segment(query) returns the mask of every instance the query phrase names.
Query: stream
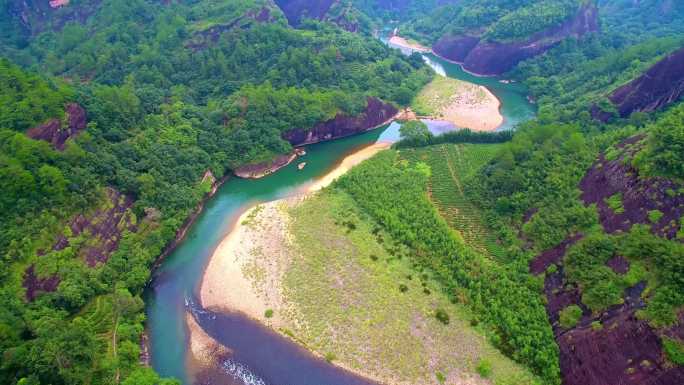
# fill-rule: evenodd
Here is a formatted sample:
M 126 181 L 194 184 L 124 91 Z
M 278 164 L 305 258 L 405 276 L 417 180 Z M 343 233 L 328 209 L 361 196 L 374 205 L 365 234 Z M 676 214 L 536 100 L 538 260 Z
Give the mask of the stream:
M 306 155 L 300 159 L 308 164 L 303 170 L 298 170 L 295 162 L 264 178 L 253 180 L 230 178 L 207 204 L 178 247 L 164 259 L 153 275 L 152 281 L 145 293 L 147 328 L 152 366 L 161 376 L 178 378 L 183 384 L 269 385 L 345 385 L 374 383 L 348 372 L 312 355 L 304 348 L 259 323 L 239 314 L 216 314 L 201 308 L 195 300 L 204 269 L 215 248 L 230 230 L 241 213 L 255 204 L 283 198 L 298 193 L 329 171 L 348 154 L 379 141 L 395 142 L 398 138 L 398 123 L 394 123 L 357 135 L 327 142 L 306 146 Z M 486 86 L 500 99 L 504 122 L 499 129 L 510 129 L 518 123 L 534 116 L 536 110 L 527 100 L 524 87 L 514 83 L 502 83 L 499 78 L 474 76 L 462 70 L 460 66 L 430 54 L 424 54 L 424 60 L 440 74 Z M 229 356 L 220 358 L 221 364 L 215 368 L 197 368 L 190 358 L 187 328 L 185 318 L 189 311 L 204 331 L 232 351 Z M 440 133 L 450 129 L 441 122 L 427 122 L 432 132 Z

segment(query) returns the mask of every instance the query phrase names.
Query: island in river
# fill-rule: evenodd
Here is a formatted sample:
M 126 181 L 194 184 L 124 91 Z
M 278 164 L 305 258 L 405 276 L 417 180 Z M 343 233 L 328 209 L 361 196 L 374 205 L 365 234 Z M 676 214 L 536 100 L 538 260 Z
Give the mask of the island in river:
M 379 143 L 362 149 L 347 157 L 327 175 L 296 196 L 257 205 L 245 212 L 211 257 L 200 286 L 201 308 L 214 312 L 241 312 L 285 335 L 326 360 L 364 377 L 388 384 L 486 384 L 512 378 L 519 384 L 533 383 L 527 371 L 504 356 L 487 342 L 487 338 L 470 326 L 471 316 L 463 306 L 452 304 L 433 281 L 418 274 L 406 258 L 395 258 L 389 250 L 403 247 L 362 212 L 348 195 L 334 188 L 324 188 L 352 167 L 386 148 L 389 144 Z M 212 339 L 197 331 L 193 320 L 188 320 L 196 360 L 212 359 L 202 352 L 217 351 Z M 485 378 L 477 374 L 477 367 L 484 363 L 491 366 L 491 377 Z M 449 313 L 449 325 L 442 323 L 434 316 L 438 309 Z

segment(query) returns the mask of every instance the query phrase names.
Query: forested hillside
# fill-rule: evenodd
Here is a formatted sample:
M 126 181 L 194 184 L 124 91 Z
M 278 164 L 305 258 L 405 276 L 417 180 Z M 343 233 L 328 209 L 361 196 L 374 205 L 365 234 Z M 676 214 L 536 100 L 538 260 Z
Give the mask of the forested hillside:
M 0 87 L 0 179 L 2 183 L 0 249 L 3 261 L 0 348 L 3 357 L 0 369 L 0 382 L 10 384 L 159 383 L 154 372 L 139 365 L 140 339 L 144 320 L 141 293 L 148 280 L 153 263 L 206 194 L 234 168 L 289 153 L 293 147 L 282 135 L 291 129 L 305 130 L 337 116 L 355 116 L 367 110 L 367 96 L 389 105 L 404 105 L 433 76 L 419 58 L 406 58 L 374 40 L 340 30 L 337 26 L 309 22 L 300 30 L 289 28 L 281 11 L 269 1 L 160 2 L 139 0 L 74 2 L 55 8 L 43 2 L 2 1 L 0 23 L 4 26 L 1 38 Z
M 388 26 L 433 48 L 434 52 L 480 74 L 499 74 L 525 85 L 538 108 L 538 118 L 517 126 L 515 132 L 475 133 L 465 130 L 434 138 L 418 123 L 405 125 L 403 142 L 354 169 L 333 185 L 401 245 L 402 253 L 420 273 L 435 279 L 450 298 L 472 311 L 471 326 L 480 328 L 500 351 L 531 370 L 545 384 L 587 385 L 624 384 L 670 385 L 684 383 L 684 103 L 684 3 L 671 0 L 396 0 L 312 1 L 228 0 L 195 1 L 117 0 L 47 1 L 0 0 L 0 257 L 0 384 L 172 384 L 139 361 L 145 313 L 141 296 L 156 262 L 221 183 L 242 167 L 261 169 L 293 153 L 293 146 L 360 132 L 387 121 L 400 108 L 406 106 L 435 75 L 418 54 L 406 57 L 372 37 L 373 30 Z M 480 147 L 463 147 L 462 143 L 481 143 Z

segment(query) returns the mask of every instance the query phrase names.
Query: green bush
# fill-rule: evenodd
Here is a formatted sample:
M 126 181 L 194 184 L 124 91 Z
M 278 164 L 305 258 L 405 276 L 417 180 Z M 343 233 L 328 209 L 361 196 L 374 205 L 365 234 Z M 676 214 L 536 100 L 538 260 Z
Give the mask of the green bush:
M 445 325 L 448 325 L 450 321 L 450 318 L 448 314 L 445 310 L 441 309 L 437 309 L 435 313 L 435 317 L 437 320 Z
M 673 363 L 677 365 L 684 365 L 684 344 L 681 342 L 664 336 L 662 343 L 663 343 L 663 348 L 668 359 Z
M 656 223 L 661 219 L 664 214 L 659 210 L 655 209 L 657 210 L 650 210 L 648 213 L 648 217 L 650 222 L 652 223 Z
M 476 369 L 480 376 L 484 378 L 488 378 L 491 376 L 492 370 L 492 365 L 490 361 L 486 359 L 482 358 L 484 359 L 480 359 L 477 365 Z
M 570 329 L 577 325 L 582 316 L 582 310 L 579 306 L 575 305 L 570 305 L 562 310 L 560 313 L 559 322 L 562 327 L 566 329 Z
M 266 318 L 272 318 L 274 314 L 274 311 L 271 309 L 267 309 L 264 314 Z
M 624 209 L 622 201 L 622 193 L 619 192 L 615 194 L 606 199 L 606 204 L 610 207 L 613 212 L 617 214 L 621 214 L 624 213 Z

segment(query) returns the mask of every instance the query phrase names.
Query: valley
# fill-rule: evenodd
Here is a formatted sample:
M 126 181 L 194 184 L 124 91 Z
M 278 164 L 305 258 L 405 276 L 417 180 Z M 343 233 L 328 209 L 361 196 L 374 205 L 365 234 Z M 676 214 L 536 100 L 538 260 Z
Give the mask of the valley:
M 277 385 L 281 384 L 676 385 L 684 382 L 684 81 L 683 65 L 684 4 L 670 0 L 630 2 L 619 0 L 383 0 L 41 1 L 0 0 L 0 258 L 4 268 L 0 274 L 0 382 L 14 385 L 69 384 L 171 385 L 176 384 Z

